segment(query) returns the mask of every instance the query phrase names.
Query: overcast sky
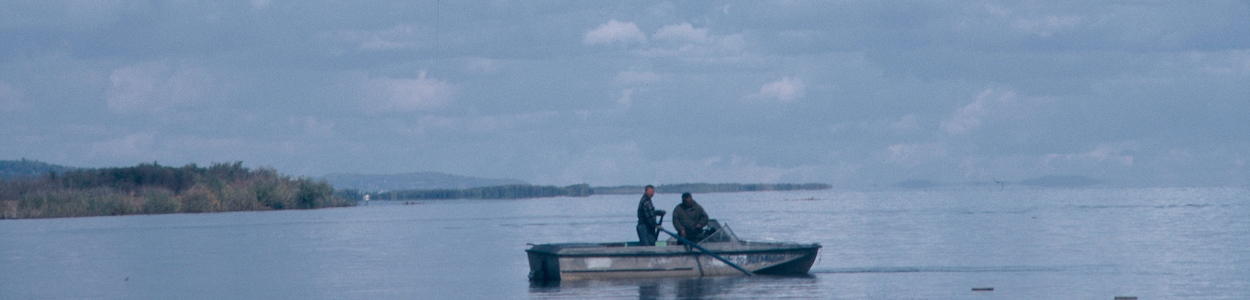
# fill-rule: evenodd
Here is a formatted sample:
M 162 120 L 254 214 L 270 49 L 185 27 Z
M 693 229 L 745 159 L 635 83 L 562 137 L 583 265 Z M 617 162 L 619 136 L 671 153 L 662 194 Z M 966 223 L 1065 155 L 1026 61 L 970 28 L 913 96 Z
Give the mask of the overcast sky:
M 0 3 L 0 159 L 31 159 L 78 167 L 125 166 L 154 161 L 168 165 L 239 161 L 296 175 L 319 176 L 331 173 L 385 174 L 427 171 L 563 185 L 583 182 L 598 185 L 697 182 L 822 182 L 842 186 L 884 186 L 911 179 L 942 182 L 1017 181 L 1048 175 L 1080 175 L 1122 185 L 1247 185 L 1250 177 L 1250 1 L 679 1 L 675 2 L 593 1 L 17 1 Z

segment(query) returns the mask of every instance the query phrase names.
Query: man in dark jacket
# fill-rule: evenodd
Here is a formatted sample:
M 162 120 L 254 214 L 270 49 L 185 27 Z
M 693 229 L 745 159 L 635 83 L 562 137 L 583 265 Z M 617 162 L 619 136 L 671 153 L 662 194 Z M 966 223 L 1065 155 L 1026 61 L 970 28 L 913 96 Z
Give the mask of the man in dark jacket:
M 662 210 L 655 210 L 651 199 L 654 193 L 654 187 L 648 184 L 644 189 L 644 194 L 640 200 L 637 211 L 638 221 L 636 228 L 641 244 L 645 246 L 654 246 L 659 233 L 657 229 L 658 224 L 656 219 L 657 215 L 661 217 L 666 213 Z
M 694 201 L 691 194 L 687 192 L 682 194 L 682 203 L 675 207 L 672 222 L 679 235 L 693 242 L 697 242 L 702 239 L 703 229 L 708 223 L 708 216 L 702 207 Z

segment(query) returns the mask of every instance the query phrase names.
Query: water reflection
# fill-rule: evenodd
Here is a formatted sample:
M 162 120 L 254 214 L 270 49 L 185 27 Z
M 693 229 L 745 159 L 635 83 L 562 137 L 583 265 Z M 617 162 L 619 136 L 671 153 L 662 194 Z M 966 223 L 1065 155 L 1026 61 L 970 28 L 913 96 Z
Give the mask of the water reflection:
M 569 281 L 550 283 L 530 283 L 530 299 L 581 299 L 590 298 L 603 299 L 607 298 L 616 299 L 717 299 L 729 295 L 757 295 L 771 297 L 783 296 L 791 298 L 819 298 L 816 287 L 817 278 L 812 276 L 796 277 L 759 276 L 755 277 L 722 277 L 596 280 Z

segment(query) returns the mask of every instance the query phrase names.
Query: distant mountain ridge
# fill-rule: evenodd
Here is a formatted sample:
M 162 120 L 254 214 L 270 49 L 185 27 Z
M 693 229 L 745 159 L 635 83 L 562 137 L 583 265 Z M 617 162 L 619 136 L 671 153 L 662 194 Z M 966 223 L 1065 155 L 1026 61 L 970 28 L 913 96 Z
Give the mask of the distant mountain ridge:
M 514 179 L 500 179 L 463 176 L 434 172 L 418 172 L 414 173 L 392 174 L 369 174 L 333 173 L 322 177 L 329 183 L 337 189 L 354 189 L 364 192 L 408 190 L 451 189 L 464 189 L 493 186 L 516 185 L 526 185 L 525 181 Z
M 8 179 L 28 177 L 39 177 L 50 172 L 62 173 L 76 168 L 46 163 L 34 160 L 28 160 L 24 158 L 20 160 L 0 160 L 0 179 Z

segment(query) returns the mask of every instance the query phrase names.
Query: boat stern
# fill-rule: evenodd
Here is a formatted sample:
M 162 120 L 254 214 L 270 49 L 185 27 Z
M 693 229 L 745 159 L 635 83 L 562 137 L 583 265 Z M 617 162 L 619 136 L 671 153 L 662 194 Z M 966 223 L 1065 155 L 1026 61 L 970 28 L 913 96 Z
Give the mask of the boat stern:
M 535 282 L 549 282 L 561 280 L 559 259 L 556 253 L 559 249 L 547 249 L 550 248 L 555 248 L 548 245 L 536 245 L 530 249 L 526 250 L 529 262 L 530 269 L 529 276 L 529 280 Z

